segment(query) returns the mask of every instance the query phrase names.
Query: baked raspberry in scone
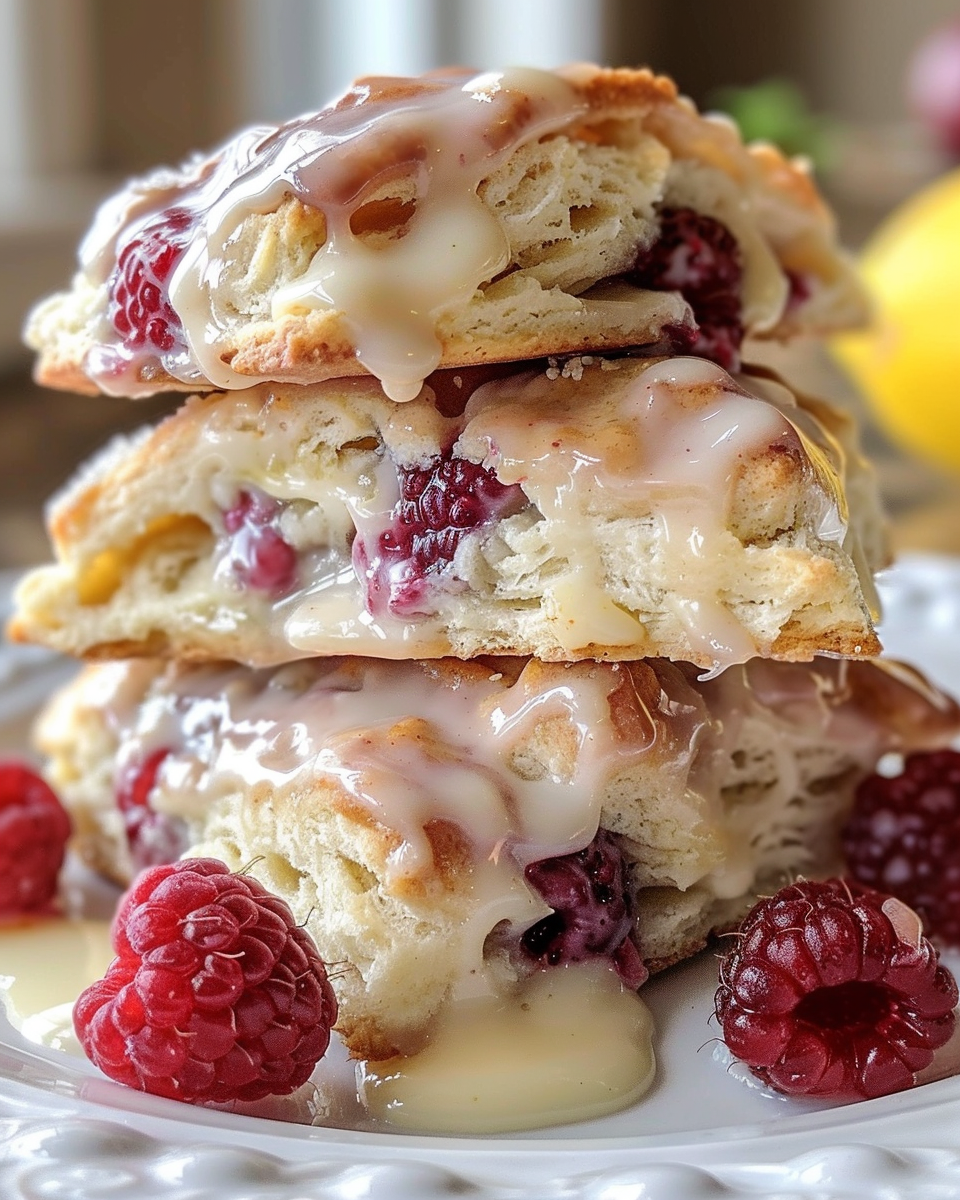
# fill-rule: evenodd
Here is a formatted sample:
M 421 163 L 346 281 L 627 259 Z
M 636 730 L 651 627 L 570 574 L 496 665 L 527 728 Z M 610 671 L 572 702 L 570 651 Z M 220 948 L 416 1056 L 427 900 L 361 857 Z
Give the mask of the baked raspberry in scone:
M 396 401 L 411 399 L 434 368 L 643 345 L 694 351 L 736 370 L 743 338 L 827 331 L 860 323 L 865 310 L 854 274 L 837 244 L 832 218 L 804 167 L 767 146 L 745 146 L 730 121 L 700 115 L 669 80 L 644 70 L 612 70 L 582 65 L 551 72 L 517 69 L 477 76 L 458 70 L 414 79 L 364 78 L 327 109 L 280 126 L 247 130 L 213 154 L 133 182 L 104 206 L 82 247 L 80 270 L 71 289 L 42 304 L 29 319 L 27 340 L 39 353 L 38 378 L 54 386 L 127 395 L 177 389 L 243 388 L 259 381 L 306 383 L 370 371 Z
M 348 653 L 397 658 L 533 653 L 545 660 L 672 658 L 713 670 L 757 656 L 807 660 L 819 651 L 862 657 L 877 652 L 870 573 L 886 561 L 872 478 L 857 454 L 848 423 L 825 404 L 797 397 L 768 373 L 730 375 L 705 359 L 620 359 L 505 367 L 483 382 L 485 372 L 437 372 L 416 400 L 397 407 L 371 379 L 348 379 L 306 387 L 272 386 L 193 399 L 154 431 L 113 447 L 53 503 L 49 520 L 59 562 L 31 573 L 20 588 L 11 634 L 78 655 L 116 657 L 141 654 L 269 665 L 313 655 Z
M 691 666 L 658 660 L 611 664 L 505 659 L 393 663 L 355 658 L 311 660 L 259 672 L 228 665 L 193 667 L 139 659 L 89 667 L 53 701 L 41 721 L 38 744 L 50 757 L 49 776 L 72 813 L 79 852 L 100 870 L 125 881 L 137 866 L 184 850 L 244 868 L 287 902 L 312 935 L 339 994 L 339 1030 L 355 1056 L 373 1060 L 418 1050 L 443 1006 L 469 992 L 506 990 L 531 972 L 592 960 L 615 969 L 627 987 L 701 947 L 712 930 L 727 927 L 786 879 L 830 872 L 853 789 L 884 753 L 945 745 L 960 727 L 958 707 L 915 673 L 896 665 L 823 659 L 807 665 L 754 660 L 704 682 Z M 129 821 L 130 781 L 149 820 Z

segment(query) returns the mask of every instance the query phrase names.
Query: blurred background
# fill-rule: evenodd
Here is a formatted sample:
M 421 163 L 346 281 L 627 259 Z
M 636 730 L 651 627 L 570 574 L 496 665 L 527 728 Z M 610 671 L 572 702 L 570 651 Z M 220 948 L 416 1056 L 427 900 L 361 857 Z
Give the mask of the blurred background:
M 77 463 L 116 430 L 133 427 L 171 407 L 171 401 L 94 400 L 40 391 L 29 380 L 30 360 L 18 341 L 23 315 L 34 299 L 67 283 L 79 241 L 98 199 L 129 174 L 216 143 L 241 123 L 281 119 L 320 106 L 359 73 L 413 73 L 442 64 L 554 66 L 572 60 L 651 66 L 672 74 L 701 107 L 733 111 L 751 136 L 771 137 L 814 160 L 819 182 L 837 210 L 843 237 L 854 250 L 864 246 L 885 217 L 908 197 L 952 169 L 958 149 L 916 97 L 916 74 L 929 78 L 933 67 L 916 64 L 923 42 L 960 18 L 960 0 L 732 0 L 711 4 L 698 0 L 164 0 L 162 5 L 113 0 L 0 0 L 0 566 L 19 566 L 48 557 L 40 506 Z M 922 460 L 870 422 L 864 440 L 877 461 L 899 548 L 960 550 L 960 474 Z M 805 383 L 849 403 L 859 403 L 846 378 L 820 347 L 799 346 L 772 355 Z M 949 316 L 951 335 L 960 346 L 958 302 Z

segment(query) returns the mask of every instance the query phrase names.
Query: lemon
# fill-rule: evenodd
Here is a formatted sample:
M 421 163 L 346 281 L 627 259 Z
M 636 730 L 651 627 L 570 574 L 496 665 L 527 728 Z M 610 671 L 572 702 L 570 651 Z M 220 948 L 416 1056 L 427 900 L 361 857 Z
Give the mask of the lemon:
M 863 391 L 883 430 L 902 448 L 948 469 L 960 471 L 960 170 L 954 170 L 910 199 L 883 224 L 861 255 L 862 272 L 876 312 L 868 332 L 841 336 L 832 343 L 837 356 Z

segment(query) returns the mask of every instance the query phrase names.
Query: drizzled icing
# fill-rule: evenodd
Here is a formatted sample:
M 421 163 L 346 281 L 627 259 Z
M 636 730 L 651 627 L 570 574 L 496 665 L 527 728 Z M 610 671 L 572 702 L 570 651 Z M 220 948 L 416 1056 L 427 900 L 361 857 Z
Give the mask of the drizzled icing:
M 157 214 L 172 207 L 190 214 L 196 232 L 169 280 L 169 300 L 182 325 L 187 346 L 147 362 L 131 354 L 108 331 L 87 360 L 87 370 L 106 391 L 129 393 L 149 391 L 158 366 L 186 384 L 206 380 L 222 388 L 245 388 L 257 380 L 236 374 L 223 360 L 215 297 L 233 241 L 247 216 L 274 211 L 291 194 L 324 214 L 327 235 L 304 275 L 274 293 L 272 318 L 319 308 L 344 314 L 361 364 L 381 379 L 388 396 L 409 401 L 440 360 L 433 312 L 467 301 L 480 283 L 491 280 L 509 261 L 509 246 L 499 220 L 478 198 L 477 186 L 522 144 L 566 126 L 586 107 L 569 84 L 556 73 L 517 68 L 478 76 L 462 71 L 413 79 L 364 78 L 330 108 L 282 126 L 247 130 L 209 161 L 196 160 L 181 176 L 167 171 L 131 188 L 103 209 L 81 252 L 82 267 L 91 279 L 106 282 L 121 243 L 127 243 Z M 373 248 L 354 232 L 351 221 L 382 184 L 401 180 L 411 192 L 403 233 Z
M 618 673 L 586 667 L 554 671 L 550 685 L 530 693 L 525 679 L 509 688 L 499 672 L 477 668 L 439 678 L 419 664 L 369 662 L 363 665 L 348 660 L 296 663 L 271 675 L 216 669 L 194 671 L 153 694 L 139 710 L 130 711 L 126 664 L 105 669 L 99 699 L 109 722 L 125 735 L 117 759 L 118 772 L 158 745 L 173 747 L 159 772 L 153 807 L 197 823 L 217 799 L 266 784 L 280 788 L 312 777 L 322 780 L 397 837 L 384 865 L 386 887 L 433 871 L 433 850 L 427 831 L 432 821 L 444 822 L 460 829 L 469 851 L 472 903 L 461 946 L 461 989 L 486 989 L 478 969 L 487 933 L 502 920 L 524 928 L 550 911 L 522 878 L 527 863 L 581 849 L 591 841 L 600 823 L 598 781 L 628 756 L 611 716 L 607 696 L 619 683 Z M 575 742 L 574 766 L 569 777 L 524 778 L 509 766 L 512 750 L 543 721 L 566 720 Z
M 650 364 L 607 363 L 602 396 L 583 392 L 577 381 L 531 372 L 481 385 L 468 401 L 456 452 L 494 469 L 501 484 L 518 484 L 540 516 L 543 539 L 565 563 L 545 585 L 541 608 L 559 645 L 569 654 L 581 654 L 586 646 L 643 646 L 646 634 L 639 617 L 617 599 L 607 581 L 611 569 L 596 538 L 596 517 L 651 520 L 662 565 L 658 574 L 672 583 L 660 602 L 680 621 L 692 646 L 688 656 L 716 671 L 758 653 L 754 639 L 720 594 L 722 576 L 716 565 L 743 549 L 729 531 L 729 510 L 739 469 L 774 446 L 801 447 L 809 465 L 813 533 L 825 542 L 843 546 L 849 535 L 835 444 L 782 387 L 761 380 L 762 396 L 749 393 L 750 380 L 737 381 L 716 365 L 696 358 L 676 358 Z M 328 653 L 338 641 L 323 613 L 334 603 L 334 589 L 323 589 L 304 599 L 288 616 L 287 637 L 299 648 Z M 425 646 L 436 633 L 436 622 L 403 623 L 380 612 L 340 626 L 358 649 L 369 638 L 392 642 Z M 348 502 L 362 543 L 372 548 L 391 522 L 397 489 L 388 471 L 383 501 Z M 437 611 L 444 612 L 442 587 L 434 598 Z M 601 366 L 591 366 L 595 386 Z
M 749 394 L 717 366 L 694 357 L 664 361 L 641 372 L 626 389 L 610 383 L 616 402 L 605 406 L 584 406 L 571 386 L 550 389 L 548 380 L 536 379 L 515 385 L 510 405 L 504 404 L 495 389 L 480 389 L 467 408 L 480 419 L 468 426 L 462 439 L 469 444 L 479 435 L 488 445 L 487 457 L 504 483 L 523 481 L 524 490 L 545 518 L 548 539 L 565 548 L 573 569 L 546 600 L 562 615 L 555 625 L 562 645 L 570 651 L 588 644 L 627 645 L 638 639 L 638 620 L 607 596 L 585 598 L 603 572 L 600 553 L 589 526 L 575 518 L 581 513 L 653 515 L 675 585 L 672 603 L 697 653 L 716 669 L 751 657 L 757 651 L 753 640 L 716 593 L 716 578 L 708 564 L 722 556 L 728 533 L 728 510 L 737 467 L 784 439 L 796 440 L 793 424 L 777 407 Z
M 407 406 L 392 405 L 370 380 L 300 391 L 253 389 L 203 402 L 184 414 L 191 442 L 181 471 L 168 473 L 161 488 L 150 477 L 138 497 L 136 533 L 171 513 L 194 514 L 221 536 L 176 601 L 212 608 L 249 630 L 249 662 L 262 663 L 348 652 L 389 658 L 476 654 L 495 647 L 559 658 L 636 657 L 659 652 L 715 670 L 768 651 L 777 631 L 804 602 L 770 581 L 772 574 L 804 582 L 807 561 L 831 564 L 832 580 L 845 589 L 851 621 L 866 624 L 859 597 L 871 594 L 869 572 L 845 506 L 844 452 L 825 427 L 801 408 L 787 389 L 771 380 L 729 375 L 713 363 L 683 359 L 594 361 L 576 377 L 542 369 L 491 380 L 476 388 L 460 416 L 444 416 L 434 407 L 430 388 Z M 510 513 L 463 531 L 455 555 L 419 577 L 417 615 L 374 604 L 370 589 L 383 538 L 396 528 L 403 470 L 433 459 L 438 447 L 493 471 L 519 498 Z M 296 552 L 295 584 L 280 596 L 238 584 L 225 517 L 251 489 L 281 503 L 277 529 Z M 792 463 L 782 529 L 764 513 L 760 540 L 741 535 L 731 516 L 741 476 L 749 482 L 768 460 L 782 454 Z M 114 523 L 91 535 L 88 562 L 103 549 L 124 554 L 127 548 Z M 757 608 L 774 613 L 765 627 L 749 624 Z
M 883 752 L 939 739 L 956 721 L 956 707 L 915 678 L 865 663 L 823 660 L 808 665 L 756 661 L 693 687 L 691 671 L 666 663 L 549 665 L 540 663 L 438 664 L 347 659 L 303 661 L 267 673 L 220 667 L 163 670 L 142 662 L 104 664 L 84 677 L 84 698 L 117 737 L 117 772 L 166 746 L 151 802 L 157 810 L 183 818 L 198 836 L 216 803 L 269 788 L 289 788 L 308 796 L 320 780 L 330 789 L 324 802 L 347 803 L 393 835 L 383 861 L 383 888 L 435 871 L 430 824 L 442 822 L 459 829 L 466 855 L 457 877 L 470 896 L 459 944 L 449 947 L 462 995 L 484 990 L 483 941 L 500 920 L 520 931 L 545 914 L 545 906 L 523 880 L 525 864 L 582 849 L 595 837 L 607 793 L 617 797 L 611 826 L 643 847 L 653 818 L 643 794 L 630 795 L 620 780 L 640 763 L 657 772 L 656 804 L 671 803 L 687 814 L 699 857 L 650 882 L 683 887 L 708 881 L 715 894 L 731 898 L 749 889 L 767 851 L 762 838 L 777 835 L 790 799 L 798 793 L 798 751 L 815 747 L 841 747 L 849 761 L 868 771 Z M 745 724 L 759 720 L 767 730 L 762 740 L 776 757 L 776 772 L 762 803 L 728 806 L 723 793 Z M 548 725 L 552 730 L 545 758 L 533 750 Z

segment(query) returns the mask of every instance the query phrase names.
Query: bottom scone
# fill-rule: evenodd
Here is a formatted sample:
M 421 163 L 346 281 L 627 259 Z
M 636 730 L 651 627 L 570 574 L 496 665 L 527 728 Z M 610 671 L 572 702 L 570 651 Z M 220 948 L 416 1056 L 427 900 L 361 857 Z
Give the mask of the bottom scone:
M 856 783 L 887 753 L 943 745 L 960 730 L 958 706 L 908 668 L 882 662 L 821 660 L 797 665 L 756 660 L 703 682 L 692 667 L 665 662 L 545 664 L 533 659 L 414 662 L 311 660 L 261 672 L 232 666 L 187 667 L 142 660 L 91 666 L 50 703 L 37 733 L 53 780 L 74 818 L 79 851 L 94 867 L 123 881 L 139 866 L 189 853 L 215 856 L 262 879 L 306 924 L 334 975 L 340 1002 L 339 1032 L 355 1057 L 374 1061 L 419 1050 L 448 1000 L 501 990 L 537 968 L 591 959 L 613 965 L 631 989 L 656 970 L 694 952 L 785 878 L 831 870 L 839 826 Z

